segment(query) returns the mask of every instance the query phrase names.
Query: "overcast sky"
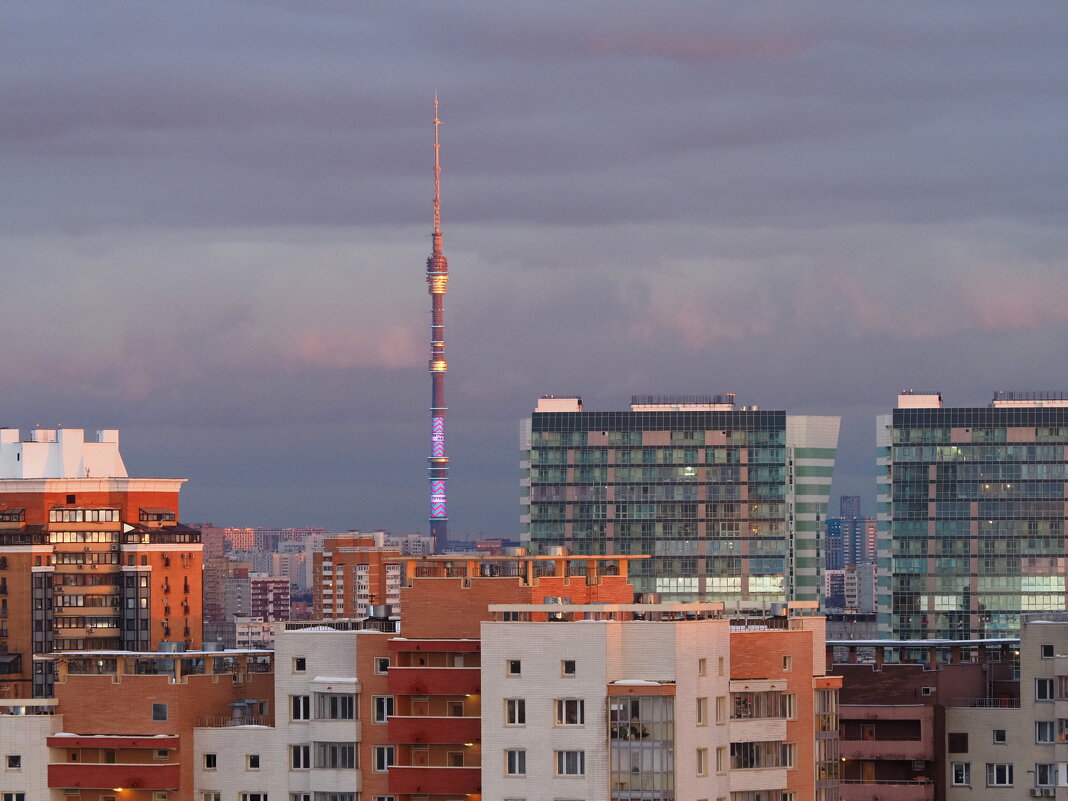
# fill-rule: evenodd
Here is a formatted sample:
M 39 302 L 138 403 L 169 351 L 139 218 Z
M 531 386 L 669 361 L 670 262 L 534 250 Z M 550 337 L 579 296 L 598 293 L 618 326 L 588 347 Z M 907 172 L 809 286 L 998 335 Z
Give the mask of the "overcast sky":
M 0 321 L 4 426 L 120 427 L 131 475 L 187 477 L 182 519 L 226 525 L 426 530 L 427 505 L 429 304 L 424 275 L 431 226 L 433 92 L 441 94 L 445 250 L 452 276 L 446 301 L 451 534 L 515 536 L 518 530 L 518 422 L 544 392 L 580 394 L 589 409 L 623 409 L 633 393 L 737 393 L 739 403 L 844 418 L 834 493 L 860 494 L 874 512 L 874 415 L 890 410 L 901 387 L 942 390 L 948 405 L 987 405 L 994 389 L 1068 389 L 1068 5 L 1044 2 L 891 3 L 355 2 L 337 0 L 6 2 L 0 14 Z

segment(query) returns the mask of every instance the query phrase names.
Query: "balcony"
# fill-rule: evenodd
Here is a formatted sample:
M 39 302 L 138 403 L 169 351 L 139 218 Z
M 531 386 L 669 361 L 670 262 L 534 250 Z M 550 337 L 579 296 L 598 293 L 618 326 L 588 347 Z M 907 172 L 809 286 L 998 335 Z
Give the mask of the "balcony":
M 935 759 L 933 742 L 918 740 L 876 740 L 840 740 L 839 745 L 841 757 L 850 760 L 921 760 L 930 761 Z
M 118 787 L 152 790 L 177 790 L 180 784 L 179 771 L 180 763 L 150 764 L 128 764 L 54 763 L 48 765 L 48 787 L 58 789 L 76 788 L 85 789 L 110 789 Z
M 388 737 L 391 742 L 407 744 L 435 744 L 480 743 L 480 717 L 470 717 L 390 716 L 388 726 Z
M 388 774 L 388 789 L 391 794 L 450 795 L 464 795 L 479 794 L 481 790 L 481 767 L 437 767 L 393 766 Z
M 411 667 L 390 666 L 388 681 L 389 692 L 395 695 L 470 695 L 480 693 L 480 668 L 474 667 L 451 668 Z
M 930 781 L 894 781 L 890 780 L 880 781 L 842 780 L 840 784 L 840 797 L 842 801 L 875 801 L 891 798 L 895 801 L 934 801 L 934 783 Z

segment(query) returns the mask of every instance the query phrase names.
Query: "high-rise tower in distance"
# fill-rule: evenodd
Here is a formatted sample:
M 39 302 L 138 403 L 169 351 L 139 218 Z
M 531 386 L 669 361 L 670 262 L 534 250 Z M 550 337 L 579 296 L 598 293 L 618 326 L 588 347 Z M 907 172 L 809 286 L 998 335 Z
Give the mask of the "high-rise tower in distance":
M 448 460 L 446 453 L 445 426 L 447 412 L 444 393 L 444 382 L 447 365 L 444 352 L 444 300 L 449 276 L 447 261 L 442 249 L 442 234 L 440 222 L 440 158 L 438 100 L 435 95 L 434 138 L 434 228 L 432 235 L 432 253 L 427 261 L 426 278 L 432 301 L 430 374 L 432 379 L 431 446 L 429 460 L 430 501 L 429 532 L 439 546 L 447 542 L 447 500 Z

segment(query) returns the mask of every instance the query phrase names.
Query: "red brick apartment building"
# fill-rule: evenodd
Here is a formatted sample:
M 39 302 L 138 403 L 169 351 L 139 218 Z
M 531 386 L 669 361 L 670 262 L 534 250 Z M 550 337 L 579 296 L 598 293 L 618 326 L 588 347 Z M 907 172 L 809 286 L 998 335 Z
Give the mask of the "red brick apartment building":
M 199 532 L 179 523 L 179 492 L 185 479 L 130 478 L 118 450 L 118 431 L 98 431 L 94 441 L 87 441 L 81 429 L 32 430 L 24 440 L 16 429 L 0 429 L 0 699 L 51 695 L 52 672 L 43 655 L 58 651 L 151 650 L 163 643 L 180 643 L 191 648 L 201 644 L 201 548 Z

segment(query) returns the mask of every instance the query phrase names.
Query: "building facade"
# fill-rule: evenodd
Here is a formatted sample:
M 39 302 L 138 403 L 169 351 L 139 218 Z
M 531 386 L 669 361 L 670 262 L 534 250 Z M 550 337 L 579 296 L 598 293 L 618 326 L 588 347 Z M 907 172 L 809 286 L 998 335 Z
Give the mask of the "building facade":
M 96 441 L 86 441 L 83 429 L 32 430 L 24 441 L 17 429 L 0 429 L 0 699 L 51 695 L 51 663 L 38 657 L 54 652 L 111 649 L 151 650 L 166 642 L 197 648 L 202 640 L 201 547 L 199 531 L 178 523 L 180 489 L 184 479 L 129 478 L 119 451 L 117 430 L 98 431 Z
M 629 412 L 585 412 L 580 398 L 545 396 L 521 427 L 521 533 L 534 552 L 564 545 L 576 554 L 649 554 L 652 559 L 633 566 L 632 580 L 637 590 L 680 602 L 701 599 L 760 604 L 790 600 L 819 600 L 823 587 L 821 541 L 837 444 L 839 420 L 833 417 L 809 417 L 735 406 L 733 397 L 634 397 Z
M 1022 615 L 1033 612 L 1066 610 L 1065 490 L 1068 473 L 1068 400 L 1052 393 L 997 393 L 988 408 L 945 408 L 939 393 L 905 393 L 898 397 L 898 408 L 877 421 L 880 559 L 879 564 L 881 624 L 898 639 L 1016 637 Z

